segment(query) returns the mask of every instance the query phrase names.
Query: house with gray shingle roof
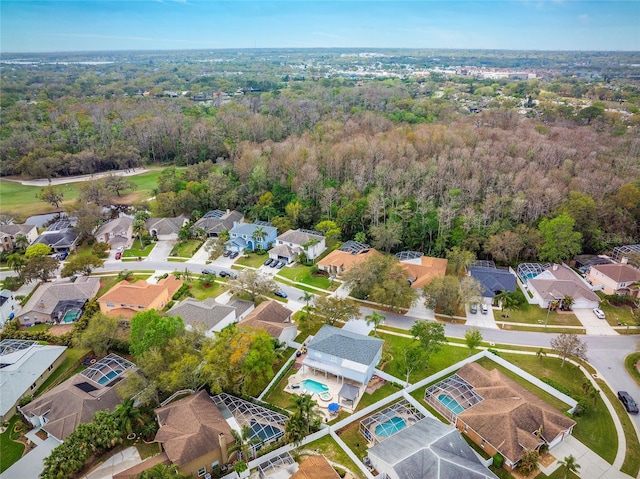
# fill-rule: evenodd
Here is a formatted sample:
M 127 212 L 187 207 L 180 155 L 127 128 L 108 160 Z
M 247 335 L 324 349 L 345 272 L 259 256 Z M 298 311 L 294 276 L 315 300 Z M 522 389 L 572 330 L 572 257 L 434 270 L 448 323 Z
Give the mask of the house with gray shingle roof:
M 456 429 L 435 419 L 427 417 L 410 426 L 405 428 L 369 449 L 368 456 L 375 470 L 391 479 L 429 478 L 436 479 L 496 479 L 495 475 L 481 462 L 479 458 Z
M 178 316 L 182 318 L 187 328 L 192 329 L 202 330 L 206 336 L 213 337 L 217 333 L 227 326 L 238 321 L 235 308 L 217 303 L 214 298 L 208 298 L 202 301 L 192 298 L 187 298 L 172 307 L 167 314 L 170 316 Z
M 469 271 L 470 276 L 477 280 L 483 288 L 482 295 L 484 303 L 491 304 L 494 297 L 503 292 L 512 292 L 516 290 L 516 276 L 507 270 L 499 269 L 494 267 L 472 266 Z
M 38 235 L 37 229 L 35 225 L 19 224 L 9 224 L 7 225 L 0 225 L 0 250 L 9 251 L 13 251 L 15 248 L 15 241 L 17 236 L 22 235 L 27 238 L 28 244 L 32 244 L 37 239 Z
M 192 228 L 194 232 L 201 229 L 205 231 L 209 237 L 217 237 L 224 231 L 230 231 L 236 224 L 241 223 L 244 219 L 244 215 L 238 211 L 232 210 L 228 210 L 224 211 L 220 210 L 212 210 L 207 213 L 194 224 Z
M 309 260 L 313 260 L 326 250 L 326 244 L 325 237 L 320 233 L 313 231 L 301 229 L 290 230 L 278 236 L 274 246 L 269 252 L 269 257 L 273 259 L 290 263 L 296 260 L 299 254 L 303 251 Z
M 302 363 L 303 367 L 335 375 L 340 378 L 351 380 L 361 384 L 367 384 L 374 373 L 375 368 L 382 356 L 383 340 L 348 331 L 328 325 L 324 325 L 307 345 L 307 354 Z
M 162 241 L 174 241 L 178 239 L 178 235 L 181 228 L 186 225 L 188 221 L 188 217 L 184 215 L 177 216 L 179 217 L 161 218 L 148 218 L 145 223 L 150 235 Z
M 570 296 L 574 300 L 573 309 L 593 309 L 599 306 L 600 299 L 592 290 L 590 285 L 581 277 L 565 264 L 554 264 L 547 267 L 539 274 L 527 282 L 528 288 L 533 297 L 533 301 L 540 305 L 543 308 L 547 308 L 549 304 L 555 300 L 560 300 L 566 296 Z
M 113 247 L 116 246 L 127 246 L 129 243 L 133 235 L 133 218 L 126 216 L 121 216 L 102 225 L 94 234 L 97 241 L 107 243 Z

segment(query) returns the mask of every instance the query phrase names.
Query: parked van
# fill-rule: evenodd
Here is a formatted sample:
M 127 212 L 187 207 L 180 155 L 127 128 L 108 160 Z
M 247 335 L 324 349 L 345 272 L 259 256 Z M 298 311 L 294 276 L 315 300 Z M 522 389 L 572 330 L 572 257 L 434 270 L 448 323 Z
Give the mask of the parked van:
M 481 313 L 484 314 L 488 314 L 488 305 L 484 303 L 482 303 L 481 306 Z

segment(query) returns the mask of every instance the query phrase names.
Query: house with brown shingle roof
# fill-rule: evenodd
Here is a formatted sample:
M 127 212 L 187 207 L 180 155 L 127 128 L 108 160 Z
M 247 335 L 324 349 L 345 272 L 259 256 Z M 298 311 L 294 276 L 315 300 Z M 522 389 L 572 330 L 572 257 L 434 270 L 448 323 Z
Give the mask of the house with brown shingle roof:
M 475 363 L 467 363 L 456 373 L 457 377 L 471 386 L 473 394 L 480 400 L 456 415 L 454 421 L 456 427 L 487 452 L 491 456 L 498 452 L 505 458 L 505 465 L 514 468 L 521 459 L 526 449 L 530 450 L 537 449 L 544 445 L 552 448 L 572 433 L 575 422 L 496 369 L 490 371 Z
M 427 284 L 436 278 L 445 277 L 448 261 L 447 259 L 424 256 L 421 252 L 403 252 L 396 254 L 400 262 L 400 265 L 406 272 L 412 287 L 419 289 L 423 288 Z
M 231 428 L 218 408 L 205 391 L 201 390 L 197 393 L 154 410 L 160 427 L 154 441 L 159 442 L 171 462 L 179 467 L 180 472 L 188 476 L 199 477 L 211 472 L 213 465 L 226 465 L 229 461 L 228 449 L 234 442 Z
M 107 243 L 112 247 L 121 246 L 126 247 L 129 243 L 133 235 L 133 218 L 126 216 L 121 216 L 102 225 L 94 234 L 94 236 L 98 242 Z
M 298 333 L 296 324 L 292 320 L 292 311 L 281 305 L 278 301 L 270 300 L 262 303 L 257 307 L 243 319 L 239 322 L 239 326 L 244 327 L 250 327 L 256 329 L 263 329 L 272 337 L 282 342 L 286 342 L 294 340 Z
M 592 265 L 586 275 L 586 279 L 594 287 L 601 287 L 603 292 L 608 295 L 614 294 L 625 295 L 629 295 L 633 298 L 638 297 L 640 288 L 640 271 L 628 264 L 604 264 L 600 265 Z
M 543 308 L 547 308 L 552 301 L 560 300 L 566 296 L 569 296 L 574 299 L 573 308 L 576 309 L 582 308 L 589 309 L 597 308 L 600 301 L 599 297 L 591 290 L 591 286 L 581 277 L 565 264 L 554 264 L 547 267 L 539 274 L 533 278 L 527 281 L 528 289 L 533 296 L 533 300 Z
M 182 287 L 183 281 L 176 279 L 173 275 L 169 275 L 156 284 L 152 284 L 142 280 L 132 283 L 125 280 L 117 284 L 110 290 L 98 299 L 98 301 L 101 311 L 105 314 L 125 318 L 132 318 L 136 313 L 152 309 L 160 310 L 166 306 L 172 298 L 175 293 Z

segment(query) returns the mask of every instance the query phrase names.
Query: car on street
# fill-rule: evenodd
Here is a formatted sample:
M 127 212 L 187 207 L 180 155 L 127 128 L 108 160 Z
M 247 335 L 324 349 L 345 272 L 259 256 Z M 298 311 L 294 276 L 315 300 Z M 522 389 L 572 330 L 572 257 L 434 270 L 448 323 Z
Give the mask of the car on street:
M 472 303 L 470 306 L 470 313 L 472 314 L 476 314 L 478 310 L 478 307 L 476 303 Z
M 601 309 L 597 308 L 595 308 L 594 310 L 593 308 L 593 312 L 596 317 L 600 319 L 605 319 L 605 314 Z
M 481 306 L 481 313 L 486 315 L 487 313 L 488 315 L 488 308 L 487 304 L 482 303 Z
M 273 260 L 272 258 L 269 258 L 265 260 L 263 264 L 264 266 L 268 266 L 271 265 L 271 264 Z
M 230 250 L 225 250 L 224 254 L 223 252 L 223 257 L 229 257 L 232 253 L 232 251 Z
M 220 277 L 224 278 L 228 277 L 233 279 L 237 278 L 237 274 L 234 272 L 233 272 L 222 270 L 219 274 Z
M 282 298 L 286 298 L 288 297 L 287 293 L 280 289 L 276 291 L 275 290 L 274 295 Z
M 239 254 L 239 252 L 237 251 L 233 252 L 232 252 L 229 257 L 232 259 L 235 259 Z
M 116 260 L 120 260 L 122 256 L 122 252 L 118 251 L 117 253 L 116 251 L 115 258 Z
M 277 269 L 282 269 L 285 265 L 286 263 L 284 261 L 280 261 L 276 266 Z
M 217 275 L 216 274 L 215 270 L 207 268 L 203 268 L 205 269 L 202 269 L 202 274 L 205 275 L 209 274 L 213 275 Z
M 625 407 L 628 412 L 634 414 L 638 414 L 639 410 L 637 405 L 633 398 L 625 391 L 618 391 L 617 395 L 619 399 Z

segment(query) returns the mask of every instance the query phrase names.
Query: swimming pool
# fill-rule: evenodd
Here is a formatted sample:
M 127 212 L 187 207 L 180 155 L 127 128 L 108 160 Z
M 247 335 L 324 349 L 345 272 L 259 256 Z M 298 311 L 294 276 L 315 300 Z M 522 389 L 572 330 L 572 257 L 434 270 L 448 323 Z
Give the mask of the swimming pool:
M 250 426 L 252 433 L 252 437 L 257 437 L 264 442 L 268 442 L 277 440 L 284 435 L 284 431 L 270 424 L 263 424 L 251 419 Z
M 328 386 L 320 382 L 310 379 L 305 379 L 300 383 L 300 387 L 310 392 L 319 394 L 325 392 L 329 390 Z
M 67 311 L 63 318 L 63 322 L 67 323 L 71 323 L 77 320 L 81 313 L 81 309 L 73 309 L 68 311 Z
M 111 371 L 109 372 L 98 380 L 98 383 L 102 385 L 107 383 L 114 379 L 115 378 L 120 374 L 122 373 L 122 370 L 114 370 L 116 371 Z
M 464 412 L 464 408 L 455 400 L 446 394 L 440 394 L 437 399 L 452 412 L 457 415 Z
M 380 437 L 387 437 L 392 435 L 398 432 L 406 427 L 407 425 L 406 421 L 400 417 L 396 416 L 380 424 L 375 427 L 375 434 Z

